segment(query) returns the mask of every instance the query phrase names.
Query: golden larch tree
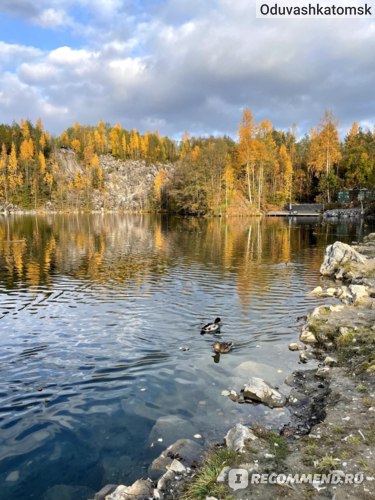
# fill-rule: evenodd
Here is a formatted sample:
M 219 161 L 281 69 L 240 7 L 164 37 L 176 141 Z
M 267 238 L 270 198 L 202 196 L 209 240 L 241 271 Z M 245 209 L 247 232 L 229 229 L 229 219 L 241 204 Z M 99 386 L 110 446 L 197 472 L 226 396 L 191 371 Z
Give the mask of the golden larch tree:
M 8 184 L 7 167 L 7 163 L 8 159 L 6 147 L 4 143 L 2 145 L 0 157 L 0 197 L 4 197 L 6 204 L 8 200 Z

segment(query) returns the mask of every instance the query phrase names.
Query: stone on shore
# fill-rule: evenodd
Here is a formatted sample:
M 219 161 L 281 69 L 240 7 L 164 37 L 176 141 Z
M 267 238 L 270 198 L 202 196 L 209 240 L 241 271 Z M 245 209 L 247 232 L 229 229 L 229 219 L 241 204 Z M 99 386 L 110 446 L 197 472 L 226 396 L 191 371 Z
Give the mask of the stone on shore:
M 162 477 L 158 480 L 157 485 L 157 490 L 162 492 L 168 489 L 169 486 L 173 480 L 175 476 L 174 472 L 170 470 L 168 470 L 168 471 L 164 473 Z
M 174 459 L 168 469 L 176 473 L 182 473 L 186 472 L 186 468 L 179 460 L 175 459 Z
M 290 351 L 302 351 L 306 349 L 306 346 L 296 343 L 290 343 L 288 347 Z
M 304 326 L 300 334 L 300 341 L 306 344 L 312 344 L 317 343 L 317 340 L 314 334 L 309 330 L 307 326 Z
M 328 356 L 323 360 L 324 365 L 329 366 L 333 366 L 337 364 L 337 360 L 335 358 Z
M 229 430 L 224 439 L 227 447 L 241 453 L 244 451 L 246 441 L 250 440 L 252 441 L 258 439 L 249 428 L 239 423 L 236 426 Z
M 118 486 L 117 484 L 106 484 L 101 490 L 95 494 L 94 500 L 105 500 L 107 496 L 115 491 Z
M 364 263 L 366 259 L 363 255 L 360 254 L 349 245 L 338 241 L 328 246 L 326 250 L 324 260 L 320 268 L 320 272 L 322 275 L 331 276 L 335 274 L 346 263 L 355 262 Z
M 350 285 L 349 288 L 350 291 L 353 299 L 353 304 L 357 304 L 363 301 L 363 299 L 367 298 L 369 294 L 365 286 L 361 285 Z
M 172 463 L 175 458 L 179 460 L 184 466 L 189 467 L 196 461 L 201 458 L 203 451 L 202 446 L 195 442 L 189 439 L 179 439 L 165 450 L 152 463 L 149 470 L 150 477 L 155 477 L 162 472 L 165 472 L 166 470 Z
M 153 497 L 153 492 L 154 490 L 151 479 L 145 480 L 138 480 L 134 482 L 131 486 L 119 485 L 113 493 L 107 495 L 106 500 L 146 500 Z
M 254 401 L 260 402 L 272 408 L 275 407 L 281 407 L 285 405 L 286 399 L 283 395 L 260 378 L 255 377 L 251 377 L 248 382 L 244 385 L 243 389 L 244 399 L 250 399 Z

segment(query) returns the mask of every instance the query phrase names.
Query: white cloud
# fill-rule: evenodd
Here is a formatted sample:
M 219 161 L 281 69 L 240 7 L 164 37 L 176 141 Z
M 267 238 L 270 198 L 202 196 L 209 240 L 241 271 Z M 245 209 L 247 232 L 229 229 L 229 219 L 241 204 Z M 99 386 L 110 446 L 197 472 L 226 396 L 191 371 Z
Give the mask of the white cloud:
M 34 18 L 34 22 L 39 25 L 45 28 L 55 28 L 64 26 L 75 25 L 71 17 L 67 15 L 65 11 L 61 9 L 48 8 L 48 9 L 42 11 Z
M 172 0 L 161 2 L 159 9 L 137 17 L 130 8 L 132 4 L 119 1 L 59 0 L 47 2 L 42 0 L 34 17 L 50 28 L 66 27 L 87 37 L 87 44 L 79 49 L 68 46 L 60 46 L 48 52 L 29 47 L 0 43 L 0 63 L 8 72 L 8 80 L 0 80 L 0 91 L 4 97 L 11 72 L 17 83 L 7 99 L 13 101 L 14 119 L 33 112 L 37 118 L 45 110 L 51 128 L 59 131 L 77 119 L 83 123 L 96 123 L 100 118 L 113 123 L 117 121 L 128 127 L 149 128 L 155 124 L 162 133 L 175 134 L 186 129 L 195 133 L 216 131 L 235 134 L 243 107 L 251 106 L 258 121 L 267 117 L 278 127 L 287 127 L 295 121 L 305 130 L 317 123 L 326 108 L 331 109 L 346 127 L 355 119 L 372 124 L 375 119 L 373 89 L 375 74 L 372 55 L 375 48 L 374 23 L 370 21 L 264 20 L 255 18 L 255 6 L 249 1 L 210 0 L 206 2 Z M 91 25 L 81 26 L 74 17 L 74 4 L 86 8 Z M 28 2 L 18 2 L 17 8 L 30 12 Z M 34 101 L 27 106 L 25 94 L 33 96 Z

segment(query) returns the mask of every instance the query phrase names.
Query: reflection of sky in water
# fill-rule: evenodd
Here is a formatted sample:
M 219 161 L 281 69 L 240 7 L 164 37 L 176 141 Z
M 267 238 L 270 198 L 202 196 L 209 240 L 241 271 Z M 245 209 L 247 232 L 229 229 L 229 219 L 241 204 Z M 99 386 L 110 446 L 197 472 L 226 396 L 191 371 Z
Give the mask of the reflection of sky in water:
M 220 395 L 223 389 L 240 389 L 248 376 L 259 376 L 285 390 L 284 377 L 297 366 L 297 355 L 288 351 L 286 345 L 296 339 L 299 330 L 296 319 L 316 304 L 317 300 L 305 294 L 319 282 L 318 271 L 325 245 L 336 239 L 335 231 L 346 241 L 359 238 L 360 226 L 317 225 L 316 221 L 289 223 L 284 220 L 191 221 L 142 217 L 83 217 L 70 217 L 9 219 L 0 224 L 0 284 L 2 292 L 0 307 L 0 496 L 17 499 L 42 498 L 48 487 L 59 484 L 79 486 L 74 492 L 74 499 L 84 498 L 107 482 L 128 482 L 147 473 L 147 465 L 164 447 L 177 438 L 201 434 L 205 442 L 217 440 L 235 421 L 281 426 L 289 417 L 284 409 L 271 410 L 261 405 L 239 405 Z M 219 315 L 223 318 L 222 339 L 233 341 L 239 347 L 214 363 L 211 351 L 212 337 L 199 335 L 201 325 Z

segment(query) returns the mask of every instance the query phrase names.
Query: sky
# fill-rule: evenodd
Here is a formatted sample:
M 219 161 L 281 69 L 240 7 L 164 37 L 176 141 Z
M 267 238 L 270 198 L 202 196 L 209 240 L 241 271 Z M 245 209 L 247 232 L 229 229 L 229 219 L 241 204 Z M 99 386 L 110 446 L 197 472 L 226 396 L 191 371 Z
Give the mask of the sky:
M 136 128 L 141 132 L 158 130 L 162 134 L 179 139 L 186 130 L 193 135 L 227 134 L 235 138 L 243 109 L 249 107 L 257 122 L 268 118 L 277 129 L 287 130 L 295 122 L 301 136 L 317 125 L 325 110 L 331 111 L 339 121 L 340 132 L 347 132 L 354 120 L 372 129 L 375 123 L 375 19 L 256 19 L 255 0 L 50 0 L 0 0 L 0 123 L 10 123 L 24 118 L 34 121 L 39 117 L 50 132 L 58 134 L 76 121 L 85 125 L 95 125 L 101 119 L 112 124 L 119 122 L 126 129 Z

